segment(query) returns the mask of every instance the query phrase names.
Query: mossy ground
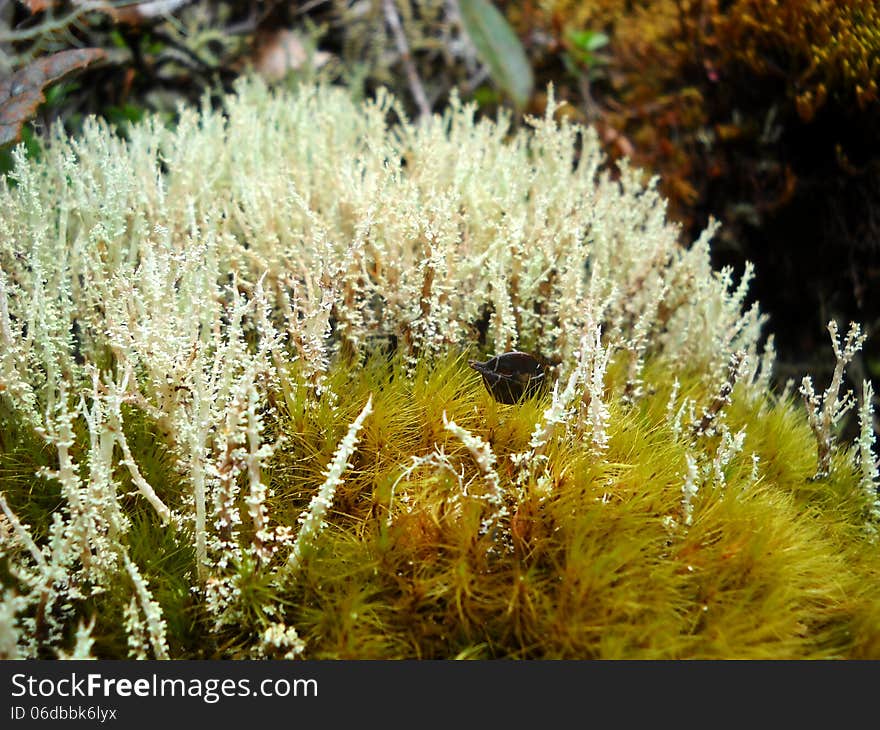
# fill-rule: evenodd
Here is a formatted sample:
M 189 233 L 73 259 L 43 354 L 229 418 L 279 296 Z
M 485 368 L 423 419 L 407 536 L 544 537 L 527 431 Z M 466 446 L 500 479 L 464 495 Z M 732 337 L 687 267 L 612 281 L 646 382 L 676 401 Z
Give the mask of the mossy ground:
M 337 363 L 328 374 L 328 395 L 316 401 L 293 367 L 275 397 L 272 429 L 286 438 L 268 468 L 271 521 L 293 526 L 317 489 L 336 446 L 371 394 L 374 405 L 325 527 L 294 578 L 278 586 L 269 570 L 239 565 L 241 591 L 235 624 L 217 630 L 192 586 L 196 569 L 189 535 L 165 527 L 135 498 L 125 498 L 133 526 L 125 538 L 166 617 L 171 655 L 176 658 L 244 657 L 253 645 L 270 607 L 306 641 L 305 658 L 778 658 L 880 658 L 880 549 L 866 529 L 867 501 L 845 449 L 838 452 L 831 478 L 813 482 L 815 444 L 800 407 L 785 400 L 750 401 L 738 388 L 725 416 L 732 431 L 747 428 L 744 448 L 725 468 L 725 486 L 707 480 L 695 497 L 692 525 L 681 525 L 686 453 L 712 455 L 712 440 L 692 445 L 674 434 L 666 414 L 673 377 L 660 365 L 648 365 L 645 397 L 631 407 L 610 396 L 609 450 L 597 458 L 586 441 L 554 439 L 546 450 L 549 480 L 541 487 L 534 478 L 517 488 L 510 454 L 523 451 L 550 398 L 546 394 L 512 407 L 497 404 L 459 353 L 408 373 L 400 360 L 375 357 L 364 363 Z M 6 416 L 0 446 L 0 481 L 10 503 L 39 539 L 60 499 L 51 482 L 32 476 L 52 458 Z M 144 475 L 171 506 L 182 503 L 184 483 L 159 435 L 132 412 L 129 439 Z M 497 531 L 480 534 L 487 508 L 484 478 L 466 447 L 443 426 L 443 414 L 491 444 L 510 514 Z M 96 596 L 80 609 L 96 618 L 94 655 L 124 659 L 127 651 L 121 616 L 131 594 L 123 588 Z M 680 396 L 708 404 L 713 394 L 682 377 Z M 440 447 L 455 471 L 431 463 L 408 469 L 414 456 L 424 457 Z M 609 370 L 608 394 L 621 391 L 622 367 Z M 753 480 L 753 454 L 758 456 L 758 480 Z

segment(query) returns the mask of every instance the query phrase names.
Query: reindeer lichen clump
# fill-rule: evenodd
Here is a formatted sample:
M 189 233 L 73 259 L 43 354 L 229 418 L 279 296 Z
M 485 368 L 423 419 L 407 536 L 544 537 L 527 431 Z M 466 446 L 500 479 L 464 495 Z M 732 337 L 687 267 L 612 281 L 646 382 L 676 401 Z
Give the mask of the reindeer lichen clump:
M 834 430 L 844 416 L 856 403 L 851 391 L 847 391 L 841 400 L 839 395 L 842 385 L 846 367 L 864 343 L 866 337 L 858 324 L 852 322 L 844 342 L 840 341 L 837 323 L 833 320 L 828 323 L 828 328 L 836 361 L 830 384 L 820 398 L 814 390 L 811 376 L 804 377 L 800 388 L 806 407 L 810 425 L 817 441 L 818 464 L 814 479 L 821 479 L 829 476 L 834 445 Z
M 247 80 L 221 109 L 183 110 L 174 129 L 153 119 L 132 127 L 123 141 L 105 123 L 90 119 L 78 140 L 55 133 L 34 160 L 15 150 L 15 169 L 0 186 L 0 421 L 31 447 L 1 444 L 2 467 L 17 475 L 0 485 L 0 547 L 6 560 L 0 615 L 9 616 L 0 643 L 3 656 L 183 656 L 185 611 L 227 638 L 218 656 L 321 656 L 301 627 L 314 626 L 309 592 L 369 566 L 368 580 L 399 580 L 415 564 L 429 586 L 409 585 L 416 595 L 442 595 L 474 571 L 492 584 L 480 590 L 461 588 L 457 601 L 505 593 L 506 569 L 541 577 L 566 554 L 577 572 L 609 534 L 569 520 L 630 504 L 622 524 L 640 514 L 637 534 L 675 584 L 672 551 L 698 535 L 715 491 L 752 488 L 779 459 L 761 451 L 766 426 L 735 416 L 736 407 L 767 413 L 772 341 L 760 348 L 762 317 L 756 306 L 744 309 L 749 270 L 737 285 L 731 270 L 713 271 L 708 247 L 715 223 L 690 247 L 682 246 L 655 185 L 626 164 L 607 170 L 594 131 L 555 120 L 556 105 L 514 130 L 509 118 L 475 121 L 475 109 L 453 98 L 445 114 L 412 125 L 387 94 L 361 105 L 340 89 L 310 86 L 284 93 Z M 510 408 L 477 396 L 456 354 L 477 349 L 534 351 L 552 365 L 552 388 Z M 392 615 L 376 605 L 367 612 L 381 636 L 364 637 L 364 653 L 396 655 Z M 863 485 L 877 481 L 867 437 L 862 438 Z M 42 493 L 62 504 L 52 515 L 30 496 Z M 656 494 L 650 510 L 641 512 L 641 489 Z M 397 343 L 390 361 L 373 357 L 388 343 Z M 122 642 L 107 635 L 114 621 L 125 630 Z M 398 589 L 376 584 L 375 595 L 393 596 Z M 559 536 L 576 541 L 553 554 Z M 339 562 L 326 565 L 328 543 Z M 536 591 L 557 590 L 538 580 Z

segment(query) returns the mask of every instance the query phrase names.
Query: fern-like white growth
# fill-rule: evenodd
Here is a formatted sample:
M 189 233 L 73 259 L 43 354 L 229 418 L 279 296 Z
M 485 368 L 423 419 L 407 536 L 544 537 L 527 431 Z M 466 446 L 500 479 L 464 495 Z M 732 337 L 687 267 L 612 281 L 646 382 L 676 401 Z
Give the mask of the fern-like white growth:
M 264 632 L 254 654 L 256 658 L 264 659 L 269 658 L 279 658 L 289 660 L 299 657 L 305 651 L 305 643 L 299 636 L 295 628 L 286 625 L 282 622 L 273 622 Z
M 874 426 L 874 411 L 873 406 L 874 392 L 872 383 L 867 380 L 863 380 L 862 399 L 859 410 L 859 436 L 857 444 L 857 461 L 861 474 L 860 484 L 866 495 L 871 506 L 871 519 L 875 522 L 880 522 L 880 496 L 878 492 L 880 488 L 880 462 L 874 452 L 876 441 L 876 434 Z
M 4 515 L 3 529 L 0 533 L 0 554 L 7 556 L 13 555 L 23 548 L 29 553 L 35 565 L 45 569 L 46 563 L 44 555 L 33 539 L 27 527 L 20 522 L 17 516 L 10 508 L 2 492 L 0 492 L 0 507 Z
M 700 481 L 700 471 L 698 467 L 696 458 L 690 454 L 686 454 L 686 469 L 685 480 L 682 486 L 682 505 L 683 521 L 686 526 L 691 526 L 693 519 L 694 499 L 699 491 Z
M 703 412 L 699 420 L 694 422 L 692 426 L 692 437 L 711 436 L 718 430 L 717 424 L 723 420 L 724 408 L 730 404 L 733 390 L 748 364 L 748 358 L 745 352 L 734 352 L 730 358 L 727 375 L 711 403 Z
M 723 424 L 720 430 L 721 438 L 712 461 L 712 472 L 717 484 L 723 487 L 726 483 L 725 468 L 736 456 L 742 452 L 746 435 L 746 429 L 742 428 L 737 433 L 732 433 L 727 424 Z
M 537 478 L 538 493 L 546 493 L 549 488 L 549 481 L 543 469 L 546 464 L 546 447 L 557 432 L 563 432 L 567 438 L 580 439 L 588 435 L 593 453 L 599 456 L 608 448 L 607 428 L 610 416 L 605 400 L 604 383 L 605 372 L 613 350 L 612 344 L 603 344 L 601 326 L 593 324 L 591 319 L 587 332 L 580 337 L 580 345 L 573 355 L 573 361 L 559 380 L 554 383 L 551 395 L 551 401 L 533 430 L 527 450 L 509 455 L 516 469 L 516 482 L 519 488 L 533 478 Z M 563 379 L 566 384 L 560 389 L 559 384 Z
M 613 349 L 611 344 L 603 345 L 601 327 L 597 325 L 583 338 L 580 359 L 583 372 L 583 393 L 581 397 L 578 424 L 578 430 L 588 430 L 593 452 L 599 456 L 608 448 L 608 435 L 607 431 L 610 415 L 606 400 L 604 377 Z
M 125 554 L 124 561 L 126 570 L 134 586 L 134 594 L 126 611 L 126 626 L 130 649 L 136 658 L 147 658 L 147 649 L 150 650 L 154 659 L 169 659 L 169 651 L 166 636 L 166 623 L 159 605 L 153 597 L 146 581 L 135 564 Z
M 58 651 L 58 658 L 64 660 L 93 660 L 96 658 L 92 654 L 92 650 L 95 640 L 92 635 L 92 631 L 94 628 L 95 621 L 94 617 L 86 624 L 80 622 L 74 636 L 74 646 L 71 652 Z
M 472 455 L 480 470 L 487 487 L 485 498 L 490 510 L 488 515 L 483 519 L 480 534 L 491 534 L 509 513 L 504 500 L 504 492 L 500 482 L 500 478 L 495 467 L 497 460 L 496 456 L 489 443 L 452 421 L 448 420 L 444 410 L 443 415 L 444 427 L 458 438 Z
M 19 615 L 29 606 L 27 598 L 17 594 L 12 589 L 5 589 L 0 597 L 0 659 L 5 660 L 26 658 L 27 654 L 22 649 L 21 644 L 23 640 Z
M 391 486 L 389 497 L 388 515 L 386 519 L 386 525 L 390 526 L 393 522 L 396 491 L 401 482 L 407 479 L 415 472 L 420 469 L 429 468 L 435 471 L 442 471 L 454 476 L 459 486 L 458 494 L 466 495 L 464 471 L 464 466 L 459 464 L 458 470 L 445 451 L 443 445 L 435 445 L 434 451 L 423 456 L 413 455 L 407 465 L 400 473 Z M 404 494 L 399 500 L 405 504 L 409 502 L 410 498 L 408 494 Z
M 800 392 L 804 400 L 810 425 L 817 442 L 818 462 L 814 480 L 825 478 L 830 474 L 832 456 L 834 448 L 834 429 L 844 415 L 854 406 L 855 402 L 852 392 L 848 390 L 841 399 L 840 394 L 846 367 L 862 346 L 866 338 L 857 323 L 851 323 L 849 330 L 843 342 L 840 340 L 837 323 L 833 320 L 828 323 L 828 328 L 836 361 L 830 384 L 821 397 L 816 393 L 810 376 L 805 376 L 801 382 Z
M 325 480 L 311 500 L 308 509 L 303 512 L 298 519 L 300 528 L 285 566 L 288 571 L 295 573 L 301 565 L 304 552 L 313 542 L 326 523 L 325 518 L 330 508 L 338 486 L 343 483 L 342 475 L 350 465 L 349 460 L 355 450 L 358 439 L 358 434 L 366 419 L 372 411 L 372 395 L 356 419 L 350 424 L 346 434 L 340 442 L 325 473 Z

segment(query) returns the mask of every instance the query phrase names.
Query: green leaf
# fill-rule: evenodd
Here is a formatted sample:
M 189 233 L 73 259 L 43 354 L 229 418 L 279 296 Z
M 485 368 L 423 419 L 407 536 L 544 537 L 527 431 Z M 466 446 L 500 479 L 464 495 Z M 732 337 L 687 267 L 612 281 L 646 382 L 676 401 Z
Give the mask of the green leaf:
M 65 82 L 63 81 L 55 85 L 48 87 L 44 94 L 45 98 L 45 104 L 49 107 L 59 107 L 64 101 L 70 93 L 79 89 L 79 84 L 72 82 Z
M 462 24 L 481 58 L 488 66 L 493 79 L 520 109 L 524 107 L 531 95 L 533 86 L 532 70 L 520 41 L 502 14 L 487 0 L 459 0 Z
M 501 101 L 500 93 L 495 89 L 485 85 L 482 85 L 473 91 L 473 98 L 480 107 L 485 107 L 499 104 Z
M 567 34 L 568 39 L 572 45 L 572 54 L 573 58 L 585 66 L 591 68 L 604 62 L 603 59 L 595 55 L 595 51 L 599 50 L 608 44 L 610 40 L 606 34 L 599 32 L 588 30 L 579 30 L 581 31 L 570 30 Z
M 610 39 L 605 33 L 587 30 L 582 31 L 569 31 L 569 38 L 578 49 L 587 53 L 591 53 L 607 45 Z

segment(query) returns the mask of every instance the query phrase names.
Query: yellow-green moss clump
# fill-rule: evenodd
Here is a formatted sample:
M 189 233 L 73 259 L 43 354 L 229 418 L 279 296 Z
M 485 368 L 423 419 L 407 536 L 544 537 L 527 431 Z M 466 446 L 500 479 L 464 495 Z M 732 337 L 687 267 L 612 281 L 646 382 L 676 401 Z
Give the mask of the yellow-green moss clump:
M 248 82 L 220 110 L 184 111 L 174 130 L 149 119 L 121 140 L 101 123 L 89 123 L 81 140 L 55 135 L 34 161 L 19 152 L 13 177 L 0 187 L 0 656 L 307 658 L 877 657 L 877 477 L 868 403 L 858 448 L 825 449 L 848 398 L 803 386 L 812 413 L 768 391 L 773 344 L 762 342 L 760 312 L 744 306 L 747 283 L 709 266 L 709 232 L 684 249 L 655 188 L 626 166 L 609 175 L 593 131 L 553 121 L 553 111 L 513 134 L 506 123 L 474 122 L 474 109 L 455 104 L 443 115 L 412 126 L 387 96 L 361 107 L 340 90 L 310 87 L 277 93 Z M 495 403 L 466 359 L 523 348 L 544 360 L 549 387 L 515 406 Z M 861 339 L 853 329 L 839 348 L 839 371 Z
M 548 403 L 546 397 L 510 407 L 496 404 L 460 358 L 446 360 L 408 380 L 399 367 L 375 361 L 362 368 L 336 368 L 333 377 L 348 403 L 334 424 L 320 416 L 302 417 L 306 407 L 294 398 L 279 409 L 279 427 L 298 433 L 273 463 L 273 513 L 296 517 L 321 479 L 314 466 L 327 461 L 335 442 L 371 393 L 374 407 L 344 486 L 337 493 L 335 515 L 288 593 L 290 617 L 314 657 L 723 658 L 865 657 L 875 652 L 880 631 L 871 624 L 880 596 L 876 582 L 880 559 L 864 528 L 869 506 L 842 454 L 836 479 L 810 483 L 815 466 L 811 433 L 790 402 L 752 404 L 736 392 L 729 413 L 729 428 L 747 430 L 742 450 L 723 467 L 723 487 L 718 478 L 700 475 L 690 526 L 683 524 L 682 504 L 689 440 L 677 436 L 667 408 L 672 386 L 663 369 L 649 372 L 650 396 L 637 408 L 611 403 L 608 449 L 600 460 L 581 439 L 557 435 L 549 444 L 547 477 L 518 483 L 510 455 L 527 450 L 532 430 Z M 472 454 L 441 425 L 440 412 L 491 444 L 509 512 L 493 534 L 480 534 L 490 486 Z M 681 397 L 708 397 L 690 382 L 680 388 Z M 706 444 L 700 450 L 711 455 L 716 444 Z M 623 386 L 611 376 L 608 387 Z

